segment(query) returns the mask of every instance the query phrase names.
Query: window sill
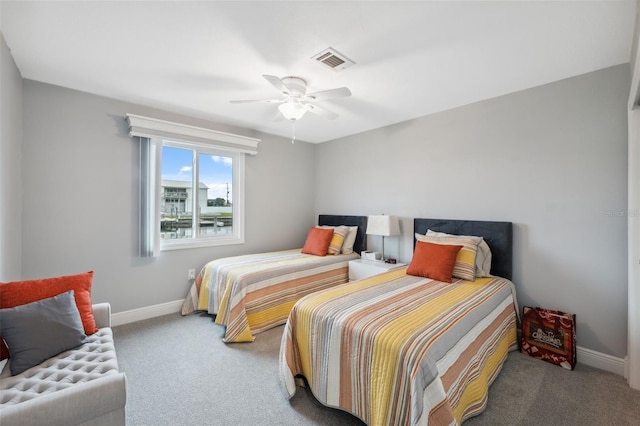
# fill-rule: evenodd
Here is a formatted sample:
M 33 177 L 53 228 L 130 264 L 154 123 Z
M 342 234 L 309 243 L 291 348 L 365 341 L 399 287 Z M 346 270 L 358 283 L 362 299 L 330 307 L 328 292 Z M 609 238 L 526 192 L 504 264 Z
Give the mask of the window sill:
M 190 239 L 180 240 L 171 240 L 170 242 L 166 240 L 162 241 L 160 245 L 160 251 L 165 251 L 200 248 L 220 246 L 243 244 L 245 238 L 239 237 L 221 238 L 219 237 L 214 239 L 202 239 L 194 240 Z

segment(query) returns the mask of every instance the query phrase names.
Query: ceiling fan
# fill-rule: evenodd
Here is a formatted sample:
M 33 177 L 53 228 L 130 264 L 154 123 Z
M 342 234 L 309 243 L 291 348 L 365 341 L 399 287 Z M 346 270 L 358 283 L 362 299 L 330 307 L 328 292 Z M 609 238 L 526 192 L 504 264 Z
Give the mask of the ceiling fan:
M 273 99 L 251 100 L 232 100 L 231 103 L 252 103 L 259 102 L 280 104 L 278 108 L 285 118 L 292 121 L 298 121 L 307 111 L 330 119 L 338 118 L 338 114 L 318 106 L 313 102 L 317 101 L 350 96 L 351 92 L 348 88 L 344 87 L 311 93 L 306 93 L 307 88 L 305 79 L 293 76 L 289 76 L 281 78 L 271 75 L 262 75 L 266 80 L 281 93 L 281 97 Z

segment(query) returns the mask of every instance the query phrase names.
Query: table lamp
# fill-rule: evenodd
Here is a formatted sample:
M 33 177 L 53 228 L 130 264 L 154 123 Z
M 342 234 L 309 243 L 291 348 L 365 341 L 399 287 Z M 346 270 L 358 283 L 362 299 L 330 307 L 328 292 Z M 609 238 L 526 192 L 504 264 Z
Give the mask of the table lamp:
M 382 260 L 385 261 L 384 250 L 384 240 L 385 236 L 392 236 L 400 234 L 399 225 L 399 221 L 396 216 L 380 215 L 368 215 L 367 224 L 366 235 L 377 235 L 382 236 Z

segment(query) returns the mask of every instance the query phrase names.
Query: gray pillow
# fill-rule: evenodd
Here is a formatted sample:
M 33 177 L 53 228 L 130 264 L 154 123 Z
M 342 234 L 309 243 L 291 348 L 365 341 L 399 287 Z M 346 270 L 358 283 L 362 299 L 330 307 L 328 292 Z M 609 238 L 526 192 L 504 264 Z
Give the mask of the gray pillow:
M 51 357 L 80 345 L 85 342 L 86 338 L 78 309 L 75 302 L 73 290 L 50 298 L 8 309 L 0 309 L 0 332 L 9 350 L 10 356 L 10 367 L 12 375 L 19 374 Z

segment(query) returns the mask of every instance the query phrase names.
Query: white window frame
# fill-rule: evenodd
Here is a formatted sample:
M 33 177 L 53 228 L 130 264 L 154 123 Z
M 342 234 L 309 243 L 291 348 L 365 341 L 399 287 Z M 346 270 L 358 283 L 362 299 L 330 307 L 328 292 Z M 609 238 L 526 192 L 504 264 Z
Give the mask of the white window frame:
M 161 165 L 162 147 L 167 146 L 194 151 L 193 161 L 192 180 L 191 184 L 193 193 L 191 210 L 192 214 L 192 237 L 188 238 L 160 239 L 160 208 L 156 208 L 156 218 L 154 228 L 156 234 L 155 238 L 160 241 L 159 251 L 239 244 L 244 243 L 244 196 L 245 156 L 239 153 L 213 147 L 209 144 L 177 141 L 166 139 L 153 139 L 150 141 L 158 147 L 155 151 L 159 158 L 155 163 Z M 224 156 L 232 158 L 233 164 L 232 178 L 233 222 L 232 226 L 233 232 L 229 234 L 211 235 L 200 235 L 198 231 L 199 215 L 198 201 L 200 180 L 199 175 L 199 154 L 208 154 Z M 160 206 L 161 188 L 161 173 L 155 173 L 155 186 L 157 190 L 153 192 L 156 197 L 156 206 Z
M 141 164 L 141 183 L 140 252 L 141 256 L 148 257 L 156 256 L 162 250 L 186 249 L 236 244 L 244 244 L 244 206 L 245 156 L 257 154 L 258 139 L 177 123 L 127 113 L 126 118 L 129 125 L 129 136 L 143 138 L 149 145 L 148 154 L 141 160 L 147 164 Z M 177 143 L 189 149 L 202 150 L 206 152 L 216 151 L 221 155 L 234 157 L 233 174 L 233 234 L 200 237 L 196 231 L 191 239 L 160 240 L 160 217 L 161 159 L 163 140 L 175 147 Z M 194 170 L 194 180 L 198 179 L 198 171 Z M 197 209 L 194 209 L 194 220 L 197 220 Z

